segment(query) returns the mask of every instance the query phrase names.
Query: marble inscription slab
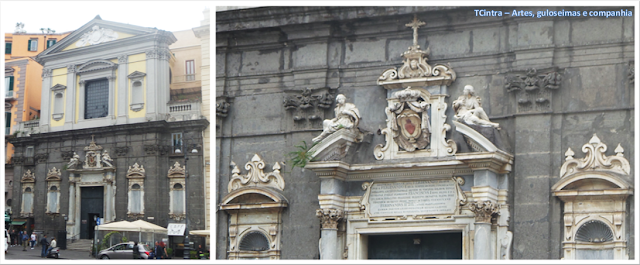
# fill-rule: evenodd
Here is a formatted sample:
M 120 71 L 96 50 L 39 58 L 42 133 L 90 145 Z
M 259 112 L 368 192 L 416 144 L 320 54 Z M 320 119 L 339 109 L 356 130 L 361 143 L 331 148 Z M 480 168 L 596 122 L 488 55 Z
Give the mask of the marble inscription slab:
M 456 187 L 457 184 L 452 180 L 431 180 L 400 182 L 375 183 L 370 187 L 371 191 L 369 198 L 369 212 L 370 216 L 392 216 L 415 215 L 424 215 L 453 214 L 456 209 L 457 194 Z

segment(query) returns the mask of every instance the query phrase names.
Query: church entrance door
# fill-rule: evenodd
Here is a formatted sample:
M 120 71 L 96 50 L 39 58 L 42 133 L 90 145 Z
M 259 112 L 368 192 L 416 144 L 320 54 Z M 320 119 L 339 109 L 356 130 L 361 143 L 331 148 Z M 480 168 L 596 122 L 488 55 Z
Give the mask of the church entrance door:
M 401 234 L 385 235 L 368 235 L 368 259 L 462 259 L 462 232 L 448 232 L 446 233 Z
M 104 203 L 104 186 L 99 186 L 97 187 L 81 187 L 81 207 L 80 220 L 81 218 L 80 237 L 82 239 L 94 239 L 94 230 L 96 223 L 93 217 L 104 217 L 104 211 L 103 207 Z

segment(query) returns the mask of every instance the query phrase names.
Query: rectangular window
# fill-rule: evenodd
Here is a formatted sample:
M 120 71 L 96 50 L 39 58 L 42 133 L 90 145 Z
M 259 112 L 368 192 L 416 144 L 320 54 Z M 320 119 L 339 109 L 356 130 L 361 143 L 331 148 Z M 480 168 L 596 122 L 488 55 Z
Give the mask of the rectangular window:
M 195 64 L 194 60 L 187 60 L 185 64 L 186 74 L 186 81 L 194 81 L 195 79 Z
M 58 211 L 58 207 L 59 193 L 56 186 L 51 187 L 56 189 L 54 191 L 53 189 L 48 192 L 48 199 L 47 212 L 52 213 L 57 213 Z
M 38 39 L 30 39 L 28 42 L 28 51 L 37 51 L 38 47 Z
M 108 116 L 109 92 L 109 81 L 106 79 L 98 79 L 100 80 L 91 81 L 87 82 L 85 86 L 85 108 L 84 119 L 90 119 L 104 117 Z
M 5 79 L 5 89 L 6 87 L 5 93 L 5 97 L 8 98 L 13 98 L 14 86 L 14 76 L 6 76 Z
M 22 194 L 23 196 L 23 205 L 22 209 L 23 213 L 32 213 L 33 205 L 33 193 L 31 189 L 32 188 L 26 188 L 24 193 Z
M 48 48 L 54 45 L 56 45 L 54 44 L 58 41 L 55 39 L 49 39 L 51 40 L 47 40 L 47 47 L 45 48 Z
M 34 157 L 34 146 L 27 146 L 26 149 L 25 153 L 25 157 Z
M 5 54 L 11 54 L 12 48 L 12 43 L 8 42 L 6 43 L 5 44 Z
M 180 149 L 182 153 L 185 150 L 182 150 L 182 133 L 172 133 L 172 152 L 175 153 L 177 149 Z
M 11 112 L 5 112 L 5 135 L 10 135 L 11 131 Z
M 184 214 L 184 192 L 183 188 L 178 190 L 173 190 L 173 195 L 172 193 L 173 201 L 173 214 Z

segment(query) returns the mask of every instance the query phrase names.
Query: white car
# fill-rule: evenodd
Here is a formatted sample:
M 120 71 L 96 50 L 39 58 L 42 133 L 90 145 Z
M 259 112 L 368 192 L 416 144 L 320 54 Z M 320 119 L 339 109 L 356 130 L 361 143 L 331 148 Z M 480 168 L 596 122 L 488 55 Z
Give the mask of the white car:
M 5 254 L 9 253 L 8 252 L 8 247 L 11 241 L 10 236 L 7 230 L 5 228 L 5 234 L 4 238 L 5 238 L 4 242 Z

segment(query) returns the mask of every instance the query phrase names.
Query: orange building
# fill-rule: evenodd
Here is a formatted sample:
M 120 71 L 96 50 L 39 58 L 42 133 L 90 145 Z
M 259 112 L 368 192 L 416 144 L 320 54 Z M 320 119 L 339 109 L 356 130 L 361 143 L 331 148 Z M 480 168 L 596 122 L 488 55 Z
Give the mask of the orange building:
M 41 75 L 43 67 L 32 58 L 71 33 L 71 32 L 57 34 L 19 33 L 5 33 L 5 80 L 4 84 L 5 96 L 5 179 L 10 182 L 5 183 L 5 205 L 9 210 L 11 203 L 11 185 L 10 181 L 13 177 L 13 170 L 12 158 L 14 151 L 13 145 L 7 142 L 7 138 L 18 134 L 27 135 L 34 126 L 38 126 L 37 120 L 39 119 L 42 81 Z M 33 151 L 27 151 L 26 157 L 33 156 Z

